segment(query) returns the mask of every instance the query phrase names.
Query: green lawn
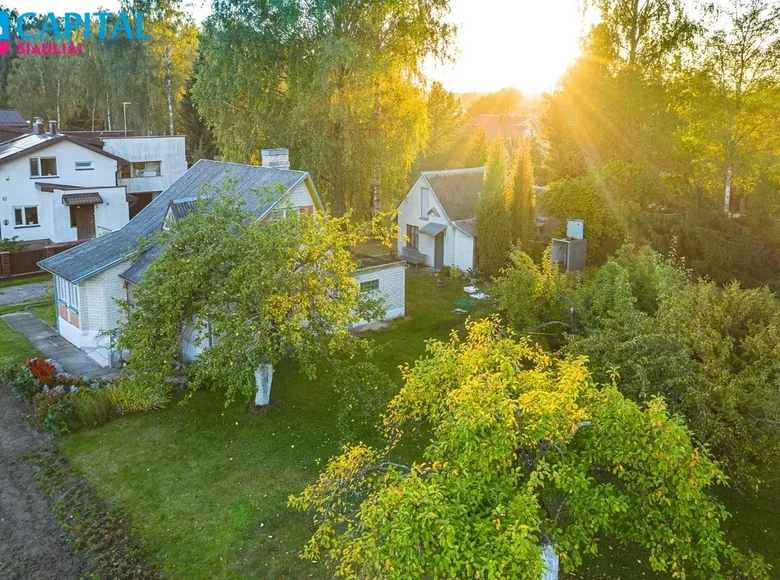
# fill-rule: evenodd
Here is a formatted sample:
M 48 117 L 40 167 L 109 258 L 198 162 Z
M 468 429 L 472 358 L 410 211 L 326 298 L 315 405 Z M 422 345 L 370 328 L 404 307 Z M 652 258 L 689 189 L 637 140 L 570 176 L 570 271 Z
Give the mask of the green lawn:
M 41 304 L 29 307 L 28 310 L 54 328 L 56 328 L 56 320 L 57 314 L 56 307 L 52 300 L 48 300 L 45 304 Z
M 25 278 L 17 279 L 1 282 L 0 283 L 0 288 L 4 288 L 13 286 L 17 286 L 27 284 L 38 282 L 42 282 L 51 281 L 52 277 L 50 274 L 43 274 Z
M 15 362 L 22 363 L 25 359 L 41 355 L 25 338 L 9 327 L 5 321 L 0 320 L 0 364 L 11 362 Z M 24 304 L 8 305 L 0 307 L 0 315 L 22 310 L 26 307 Z M 42 303 L 37 306 L 42 308 Z
M 245 405 L 235 404 L 225 408 L 222 393 L 199 393 L 185 406 L 174 405 L 163 411 L 126 417 L 96 430 L 73 435 L 61 440 L 64 453 L 96 486 L 99 492 L 125 510 L 154 562 L 171 578 L 279 578 L 330 577 L 324 568 L 299 561 L 298 554 L 312 531 L 309 517 L 286 508 L 286 497 L 299 491 L 315 478 L 320 466 L 341 447 L 335 423 L 336 408 L 327 374 L 309 382 L 288 365 L 281 365 L 275 377 L 270 411 L 249 414 Z M 451 312 L 465 284 L 449 280 L 444 288 L 438 288 L 433 277 L 411 276 L 407 285 L 408 318 L 392 324 L 392 329 L 371 333 L 382 347 L 372 360 L 400 381 L 399 364 L 416 359 L 423 351 L 426 338 L 445 338 L 453 327 L 461 327 L 465 317 Z
M 248 413 L 245 405 L 235 404 L 225 408 L 221 393 L 198 393 L 187 405 L 174 405 L 163 411 L 126 417 L 98 429 L 62 438 L 63 453 L 96 485 L 98 492 L 124 510 L 153 561 L 168 578 L 330 578 L 326 568 L 300 561 L 297 555 L 313 530 L 308 516 L 287 509 L 286 498 L 313 480 L 326 459 L 338 451 L 340 443 L 335 421 L 336 407 L 327 374 L 309 382 L 287 364 L 277 369 L 272 396 L 272 408 L 263 413 Z M 444 288 L 437 288 L 432 277 L 411 276 L 407 283 L 407 319 L 393 323 L 390 329 L 371 334 L 382 347 L 372 360 L 398 380 L 398 365 L 421 356 L 427 338 L 445 338 L 452 328 L 462 328 L 464 317 L 451 313 L 463 285 L 450 280 Z M 753 548 L 780 571 L 780 473 L 758 497 L 744 496 L 730 490 L 723 495 L 735 518 L 728 523 L 729 538 L 742 548 Z M 617 549 L 605 540 L 601 545 L 601 556 L 580 574 L 580 578 L 626 579 L 655 577 L 636 561 L 643 555 Z

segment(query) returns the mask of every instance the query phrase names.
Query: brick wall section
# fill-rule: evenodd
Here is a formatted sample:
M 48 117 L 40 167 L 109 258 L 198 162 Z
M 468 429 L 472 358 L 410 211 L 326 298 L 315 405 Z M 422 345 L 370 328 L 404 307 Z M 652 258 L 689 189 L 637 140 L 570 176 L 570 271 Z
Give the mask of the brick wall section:
M 405 315 L 405 263 L 401 262 L 358 270 L 353 277 L 359 282 L 364 282 L 372 280 L 379 280 L 379 288 L 376 292 L 385 299 L 385 307 L 390 317 L 396 317 Z
M 92 331 L 110 330 L 116 327 L 117 322 L 122 316 L 121 310 L 112 298 L 125 299 L 126 293 L 122 280 L 118 275 L 128 267 L 127 261 L 108 269 L 93 277 L 79 283 L 80 299 L 80 314 L 84 323 L 81 330 Z

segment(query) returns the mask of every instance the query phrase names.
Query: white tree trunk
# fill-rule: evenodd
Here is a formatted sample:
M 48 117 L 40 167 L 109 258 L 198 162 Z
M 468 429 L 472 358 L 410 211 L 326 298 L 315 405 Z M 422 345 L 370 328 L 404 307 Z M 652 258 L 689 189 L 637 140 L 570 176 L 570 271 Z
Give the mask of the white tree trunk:
M 174 110 L 172 84 L 172 46 L 168 45 L 165 62 L 166 66 L 167 98 L 169 121 L 169 133 L 172 137 L 175 134 L 174 127 Z
M 107 123 L 107 130 L 110 131 L 112 130 L 111 115 L 110 102 L 109 95 L 107 92 L 106 97 L 106 101 Z
M 731 188 L 732 184 L 732 174 L 733 172 L 731 164 L 727 168 L 725 185 L 724 194 L 724 211 L 728 216 L 730 209 Z
M 263 364 L 254 372 L 257 390 L 255 400 L 255 405 L 260 406 L 267 406 L 270 400 L 270 396 L 273 377 L 273 368 L 271 364 Z
M 542 576 L 542 580 L 558 580 L 559 574 L 559 556 L 555 551 L 554 547 L 549 543 L 545 543 L 543 547 L 542 554 L 545 566 L 545 569 Z

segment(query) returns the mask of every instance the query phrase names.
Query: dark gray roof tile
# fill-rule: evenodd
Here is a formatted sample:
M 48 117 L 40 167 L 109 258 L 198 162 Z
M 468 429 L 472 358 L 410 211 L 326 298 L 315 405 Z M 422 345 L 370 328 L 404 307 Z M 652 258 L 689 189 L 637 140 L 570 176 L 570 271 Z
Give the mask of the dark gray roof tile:
M 441 204 L 449 219 L 453 222 L 466 219 L 474 218 L 477 202 L 482 191 L 484 167 L 463 169 L 439 171 L 427 171 L 422 173 L 430 185 L 436 197 Z

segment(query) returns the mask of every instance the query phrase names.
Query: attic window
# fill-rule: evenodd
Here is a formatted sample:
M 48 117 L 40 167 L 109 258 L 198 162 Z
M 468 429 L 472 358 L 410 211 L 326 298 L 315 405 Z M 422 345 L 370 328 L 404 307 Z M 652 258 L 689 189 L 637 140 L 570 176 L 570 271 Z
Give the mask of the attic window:
M 421 217 L 426 218 L 429 210 L 429 189 L 422 186 L 421 191 L 421 214 L 420 212 Z
M 172 208 L 169 207 L 168 211 L 167 211 L 163 221 L 162 228 L 163 231 L 169 231 L 175 221 L 175 218 L 173 214 Z

